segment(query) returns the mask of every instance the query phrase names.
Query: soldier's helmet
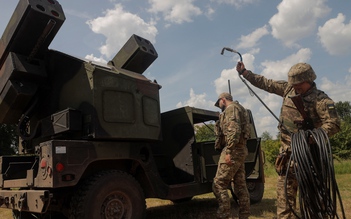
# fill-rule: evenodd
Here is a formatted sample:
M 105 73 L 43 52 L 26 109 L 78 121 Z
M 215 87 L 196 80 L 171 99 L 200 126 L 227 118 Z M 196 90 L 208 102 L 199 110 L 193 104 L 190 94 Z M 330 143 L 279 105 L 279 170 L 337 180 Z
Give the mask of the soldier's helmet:
M 233 98 L 231 94 L 226 92 L 224 92 L 220 94 L 217 101 L 216 100 L 215 106 L 218 107 L 219 107 L 219 102 L 221 98 L 224 98 L 228 100 L 233 101 Z
M 312 83 L 316 78 L 317 77 L 314 71 L 310 65 L 306 63 L 297 63 L 291 67 L 288 73 L 288 83 L 291 85 L 300 84 L 298 83 L 307 82 Z

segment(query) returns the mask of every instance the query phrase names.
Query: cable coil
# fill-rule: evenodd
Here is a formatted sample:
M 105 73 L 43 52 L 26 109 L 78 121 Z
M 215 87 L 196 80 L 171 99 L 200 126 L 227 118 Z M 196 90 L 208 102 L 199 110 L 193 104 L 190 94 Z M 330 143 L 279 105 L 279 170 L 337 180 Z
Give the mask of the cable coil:
M 301 130 L 296 133 L 291 133 L 291 149 L 292 151 L 288 166 L 293 168 L 298 183 L 300 210 L 301 217 L 299 217 L 295 211 L 294 214 L 299 218 L 318 218 L 322 219 L 329 218 L 339 218 L 336 210 L 337 208 L 337 201 L 339 201 L 343 217 L 345 219 L 345 215 L 340 194 L 335 177 L 332 153 L 331 147 L 328 136 L 322 128 L 310 130 Z M 287 175 L 289 171 L 286 171 L 286 177 Z

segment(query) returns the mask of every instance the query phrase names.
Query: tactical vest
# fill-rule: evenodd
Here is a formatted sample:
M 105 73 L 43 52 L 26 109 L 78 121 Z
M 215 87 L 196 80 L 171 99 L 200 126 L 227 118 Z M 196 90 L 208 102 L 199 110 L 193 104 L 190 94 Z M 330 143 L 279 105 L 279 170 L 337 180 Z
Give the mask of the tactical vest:
M 293 96 L 296 95 L 295 91 L 291 85 L 286 90 L 283 98 L 283 104 L 281 109 L 280 120 L 288 130 L 289 132 L 296 133 L 298 129 L 294 121 L 303 120 L 303 118 L 299 112 L 289 96 Z M 321 120 L 316 110 L 317 106 L 317 102 L 328 97 L 325 93 L 319 90 L 313 85 L 311 89 L 306 93 L 302 97 L 305 110 L 309 116 L 312 120 L 315 128 L 319 128 L 322 124 Z M 279 124 L 279 129 L 286 134 L 288 134 L 286 130 Z

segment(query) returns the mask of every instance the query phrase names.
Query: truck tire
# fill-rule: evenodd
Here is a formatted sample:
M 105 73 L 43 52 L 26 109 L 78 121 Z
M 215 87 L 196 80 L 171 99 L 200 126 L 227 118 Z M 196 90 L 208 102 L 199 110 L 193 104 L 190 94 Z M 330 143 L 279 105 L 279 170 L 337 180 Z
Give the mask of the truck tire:
M 141 187 L 134 177 L 124 172 L 112 170 L 110 171 L 104 171 L 94 175 L 83 183 L 73 197 L 72 197 L 70 209 L 70 219 L 89 219 L 93 218 L 112 219 L 140 219 L 145 217 L 146 206 L 145 197 Z
M 260 202 L 262 200 L 264 192 L 264 183 L 262 182 L 248 182 L 247 185 L 250 196 L 250 203 L 253 204 Z

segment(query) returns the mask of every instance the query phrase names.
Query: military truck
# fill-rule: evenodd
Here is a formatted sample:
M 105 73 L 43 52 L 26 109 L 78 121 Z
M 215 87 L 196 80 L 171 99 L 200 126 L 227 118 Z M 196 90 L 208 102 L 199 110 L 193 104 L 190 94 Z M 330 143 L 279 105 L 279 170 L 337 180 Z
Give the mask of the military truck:
M 197 195 L 212 192 L 212 180 L 216 171 L 219 152 L 214 151 L 214 141 L 197 142 L 194 126 L 199 125 L 206 125 L 218 119 L 218 112 L 188 106 L 161 113 L 159 92 L 161 85 L 146 78 L 143 73 L 156 59 L 158 55 L 153 45 L 146 39 L 134 34 L 130 38 L 112 60 L 105 64 L 82 59 L 47 48 L 66 19 L 61 5 L 55 0 L 20 0 L 0 40 L 0 123 L 16 125 L 20 142 L 18 155 L 0 157 L 0 207 L 13 210 L 13 218 L 44 218 L 65 217 L 81 219 L 100 218 L 129 218 L 136 219 L 146 217 L 146 198 L 155 198 L 171 200 L 177 202 L 188 200 Z M 247 145 L 249 153 L 245 163 L 249 190 L 252 202 L 258 202 L 262 199 L 264 187 L 263 157 L 251 113 L 248 109 L 251 120 L 251 136 Z

